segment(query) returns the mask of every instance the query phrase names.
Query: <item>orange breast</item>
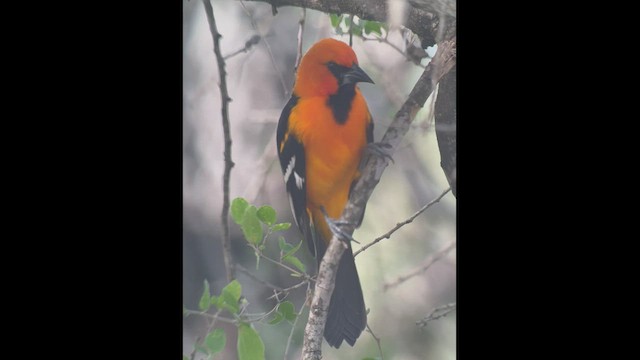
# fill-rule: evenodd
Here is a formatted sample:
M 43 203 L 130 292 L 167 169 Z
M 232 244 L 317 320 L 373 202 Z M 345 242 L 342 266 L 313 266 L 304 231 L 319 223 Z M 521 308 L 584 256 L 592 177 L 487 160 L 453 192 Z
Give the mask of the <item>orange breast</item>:
M 304 144 L 306 156 L 307 206 L 312 212 L 314 218 L 314 222 L 318 223 L 319 209 L 322 205 L 333 219 L 339 218 L 347 202 L 351 184 L 359 175 L 357 170 L 366 142 L 366 130 L 370 117 L 365 101 L 357 88 L 350 114 L 345 124 L 339 124 L 334 120 L 331 109 L 327 106 L 325 97 L 301 98 L 292 112 L 290 119 L 290 129 Z

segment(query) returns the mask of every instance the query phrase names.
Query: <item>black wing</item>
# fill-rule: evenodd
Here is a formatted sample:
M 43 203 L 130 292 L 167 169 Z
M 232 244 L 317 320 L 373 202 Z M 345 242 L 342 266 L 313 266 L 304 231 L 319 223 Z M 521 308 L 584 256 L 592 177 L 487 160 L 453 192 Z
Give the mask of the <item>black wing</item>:
M 289 132 L 289 121 L 290 113 L 297 103 L 298 97 L 294 95 L 288 102 L 282 112 L 279 121 L 277 129 L 277 149 L 282 171 L 294 218 L 300 230 L 303 234 L 308 243 L 311 252 L 315 255 L 310 219 L 306 209 L 306 166 L 305 153 L 303 145 L 295 135 Z

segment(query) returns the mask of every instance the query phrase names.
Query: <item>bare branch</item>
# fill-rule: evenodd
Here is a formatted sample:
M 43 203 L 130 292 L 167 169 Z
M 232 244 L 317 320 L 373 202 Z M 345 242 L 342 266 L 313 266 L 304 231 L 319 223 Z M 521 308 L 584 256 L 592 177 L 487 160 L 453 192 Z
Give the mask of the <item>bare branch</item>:
M 354 14 L 351 14 L 349 20 L 350 18 L 349 27 L 349 46 L 352 47 L 352 43 L 353 33 L 352 29 L 353 25 L 354 18 Z
M 441 318 L 445 316 L 456 309 L 456 302 L 450 303 L 440 307 L 435 308 L 426 316 L 421 320 L 415 323 L 422 328 L 426 326 L 429 321 L 435 320 Z
M 234 52 L 223 57 L 224 61 L 240 53 L 245 52 L 246 52 L 251 49 L 251 47 L 259 42 L 261 38 L 260 35 L 255 34 L 257 35 L 253 35 L 250 39 L 246 41 L 244 47 Z
M 456 66 L 451 71 L 444 76 L 440 82 L 434 111 L 436 135 L 441 159 L 440 165 L 443 170 L 447 180 L 451 187 L 453 195 L 456 196 L 456 164 L 457 156 L 456 145 L 457 141 L 456 134 Z
M 269 288 L 273 289 L 277 291 L 282 292 L 284 289 L 267 281 L 261 279 L 251 273 L 250 271 L 240 264 L 236 265 L 238 271 L 242 272 L 243 273 L 255 281 Z
M 367 329 L 374 339 L 376 341 L 380 356 L 380 360 L 384 360 L 383 352 L 381 346 L 381 341 L 373 332 L 368 323 L 367 325 Z
M 289 271 L 290 271 L 297 276 L 303 278 L 308 281 L 314 281 L 314 279 L 305 273 L 299 271 L 279 261 L 273 259 L 263 254 L 258 248 L 253 245 L 250 245 L 258 255 L 259 256 L 264 259 L 281 267 Z
M 406 275 L 398 277 L 395 281 L 391 282 L 385 283 L 383 287 L 383 291 L 386 291 L 390 288 L 397 286 L 405 281 L 426 271 L 435 263 L 446 256 L 452 249 L 456 247 L 456 242 L 453 242 L 444 249 L 440 251 L 434 255 L 430 257 L 420 266 Z
M 394 44 L 389 41 L 386 37 L 375 36 L 371 38 L 365 37 L 363 37 L 363 41 L 377 41 L 388 45 L 402 55 L 409 61 L 415 65 L 424 69 L 427 67 L 418 62 L 416 62 L 415 59 L 410 56 L 409 55 L 406 51 L 404 51 Z
M 307 291 L 305 300 L 301 306 L 300 311 L 298 312 L 291 329 L 287 342 L 284 355 L 284 360 L 287 360 L 289 350 L 294 331 L 299 318 L 304 310 L 305 306 L 310 299 L 311 295 L 310 288 L 310 284 L 311 283 L 307 282 Z
M 263 42 L 266 48 L 271 60 L 272 65 L 275 71 L 278 76 L 284 91 L 284 95 L 286 98 L 289 94 L 289 90 L 287 86 L 281 71 L 279 70 L 275 61 L 275 58 L 272 51 L 270 46 L 266 38 L 262 37 L 264 41 Z M 257 25 L 252 15 L 246 7 L 244 3 L 241 0 L 240 3 L 245 13 L 249 18 L 254 31 L 259 32 Z M 274 4 L 272 4 L 273 12 L 274 16 L 276 12 L 276 8 Z
M 346 248 L 346 244 L 334 235 L 332 238 L 320 264 L 308 320 L 304 333 L 303 360 L 318 360 L 322 359 L 321 346 L 323 337 L 323 333 L 326 322 L 330 300 L 335 286 L 335 279 L 340 259 Z
M 388 12 L 388 0 L 352 0 L 348 1 L 338 0 L 247 0 L 270 3 L 273 6 L 289 6 L 304 7 L 326 13 L 343 14 L 353 14 L 364 20 L 372 20 L 380 22 L 387 22 Z M 436 7 L 427 5 L 419 7 L 412 4 L 408 6 L 405 26 L 411 30 L 420 37 L 424 49 L 435 44 L 439 20 L 438 14 L 440 13 Z M 448 23 L 447 33 L 451 33 L 455 32 L 455 21 L 449 20 Z
M 227 323 L 234 324 L 238 323 L 238 320 L 234 319 L 231 319 L 220 316 L 219 315 L 220 310 L 217 311 L 216 314 L 211 314 L 206 312 L 189 310 L 184 310 L 185 315 L 197 315 L 202 316 L 216 321 L 220 320 L 219 321 Z
M 302 55 L 303 33 L 306 16 L 306 8 L 302 8 L 302 15 L 300 20 L 299 21 L 299 28 L 297 40 L 297 55 L 295 64 L 294 68 L 296 72 L 300 63 L 302 56 Z
M 414 219 L 430 207 L 441 200 L 452 188 L 448 188 L 440 195 L 435 199 L 425 205 L 409 218 L 408 219 L 398 223 L 393 228 L 383 235 L 377 238 L 354 253 L 354 257 L 356 256 L 370 247 L 384 239 L 389 239 L 392 234 L 403 226 L 413 222 Z
M 228 94 L 226 79 L 225 62 L 221 53 L 219 40 L 221 36 L 217 29 L 212 6 L 209 0 L 203 0 L 203 2 L 214 44 L 214 51 L 217 61 L 220 80 L 220 86 L 222 106 L 222 121 L 224 136 L 224 158 L 225 166 L 223 180 L 223 203 L 222 214 L 223 236 L 222 240 L 223 244 L 223 253 L 227 277 L 227 281 L 230 282 L 235 278 L 235 268 L 231 252 L 229 225 L 229 208 L 230 204 L 229 195 L 229 188 L 230 174 L 231 170 L 234 165 L 231 155 L 231 148 L 232 142 L 230 134 L 229 118 L 228 109 L 231 99 Z
M 283 289 L 279 292 L 274 291 L 274 295 L 271 296 L 267 299 L 278 298 L 282 294 L 287 295 L 290 291 L 300 287 L 305 284 L 310 284 L 310 280 L 305 280 L 303 281 L 290 287 Z M 315 281 L 315 278 L 311 278 L 312 281 Z
M 437 52 L 410 93 L 409 97 L 397 113 L 382 139 L 380 145 L 387 149 L 388 155 L 392 155 L 409 129 L 412 121 L 433 90 L 434 79 L 436 84 L 440 79 L 455 63 L 455 40 L 440 43 Z M 308 322 L 305 331 L 303 351 L 303 360 L 318 360 L 322 358 L 321 351 L 322 338 L 330 300 L 333 292 L 336 270 L 346 246 L 334 233 L 320 264 Z M 350 198 L 338 222 L 343 234 L 352 235 L 355 229 L 355 225 L 361 217 L 366 204 L 388 163 L 386 157 L 370 156 L 357 183 L 351 190 Z

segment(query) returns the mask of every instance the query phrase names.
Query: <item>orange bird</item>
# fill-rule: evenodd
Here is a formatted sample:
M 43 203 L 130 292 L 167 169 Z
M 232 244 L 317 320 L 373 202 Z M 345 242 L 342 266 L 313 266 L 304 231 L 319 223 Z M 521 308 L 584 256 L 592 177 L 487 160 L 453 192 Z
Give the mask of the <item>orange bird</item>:
M 373 122 L 365 100 L 356 83 L 374 81 L 359 67 L 355 52 L 345 43 L 332 39 L 323 39 L 312 46 L 300 62 L 292 95 L 282 112 L 277 129 L 277 148 L 281 166 L 294 217 L 312 253 L 320 262 L 332 237 L 332 233 L 323 213 L 323 208 L 331 219 L 339 219 L 349 198 L 351 189 L 360 175 L 358 168 L 367 144 L 373 142 Z M 336 277 L 335 287 L 330 303 L 324 336 L 330 345 L 338 349 L 345 339 L 352 347 L 366 325 L 366 311 L 361 287 L 350 243 L 340 261 Z

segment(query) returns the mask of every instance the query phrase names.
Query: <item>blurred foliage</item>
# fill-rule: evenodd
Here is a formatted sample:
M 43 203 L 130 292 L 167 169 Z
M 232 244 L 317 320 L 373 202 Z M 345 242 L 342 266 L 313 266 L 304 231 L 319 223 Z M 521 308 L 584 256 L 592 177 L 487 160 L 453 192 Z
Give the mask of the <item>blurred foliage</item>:
M 185 316 L 192 314 L 204 316 L 213 306 L 217 309 L 216 318 L 223 310 L 232 315 L 238 328 L 237 351 L 239 360 L 262 360 L 266 357 L 264 343 L 258 332 L 252 326 L 252 322 L 265 320 L 270 313 L 274 313 L 274 317 L 266 323 L 274 326 L 284 320 L 293 324 L 297 317 L 294 304 L 289 301 L 279 301 L 274 309 L 253 319 L 244 314 L 244 307 L 241 303 L 242 286 L 236 279 L 224 286 L 219 295 L 212 295 L 209 282 L 205 279 L 203 292 L 198 303 L 200 313 L 190 311 L 185 308 L 184 312 Z M 251 204 L 245 198 L 235 198 L 231 204 L 230 211 L 231 217 L 240 227 L 248 244 L 254 249 L 257 261 L 263 256 L 264 244 L 273 232 L 289 229 L 291 223 L 276 223 L 277 211 L 270 206 L 264 205 L 259 208 Z M 226 334 L 222 328 L 216 328 L 206 334 L 203 341 L 194 345 L 195 350 L 206 355 L 211 358 L 225 348 L 226 340 Z M 304 273 L 306 269 L 303 263 L 294 255 L 299 249 L 302 242 L 295 246 L 286 243 L 283 236 L 279 236 L 280 262 L 289 262 Z M 213 328 L 216 320 L 209 319 Z M 291 273 L 295 277 L 303 276 L 298 273 Z M 259 261 L 255 266 L 258 270 Z
M 360 19 L 358 16 L 345 14 L 338 15 L 336 14 L 330 14 L 331 25 L 336 33 L 339 35 L 348 34 L 350 30 L 353 35 L 363 37 L 364 35 L 368 35 L 372 33 L 382 36 L 382 31 L 388 31 L 388 27 L 385 23 L 374 21 Z

